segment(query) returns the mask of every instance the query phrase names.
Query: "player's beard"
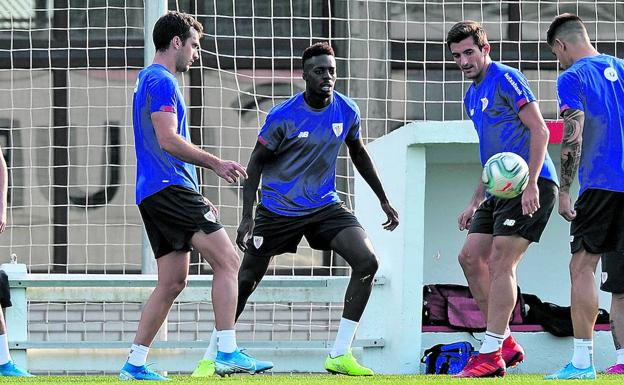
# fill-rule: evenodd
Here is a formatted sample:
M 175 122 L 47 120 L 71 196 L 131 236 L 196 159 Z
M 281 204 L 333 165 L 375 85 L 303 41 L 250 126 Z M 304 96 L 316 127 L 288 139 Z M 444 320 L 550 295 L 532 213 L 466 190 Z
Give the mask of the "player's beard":
M 188 60 L 183 60 L 183 58 L 179 57 L 178 56 L 178 60 L 176 62 L 176 71 L 179 72 L 185 72 L 189 70 L 190 69 L 190 65 Z

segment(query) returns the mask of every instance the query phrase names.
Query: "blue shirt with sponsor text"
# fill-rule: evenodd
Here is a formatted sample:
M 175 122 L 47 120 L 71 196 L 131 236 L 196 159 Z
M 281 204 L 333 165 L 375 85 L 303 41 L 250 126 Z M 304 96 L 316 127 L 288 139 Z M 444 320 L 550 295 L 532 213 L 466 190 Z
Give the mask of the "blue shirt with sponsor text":
M 175 76 L 160 64 L 152 64 L 139 72 L 133 98 L 133 124 L 135 140 L 135 149 L 137 160 L 136 191 L 136 203 L 140 204 L 143 199 L 171 185 L 177 185 L 187 187 L 199 192 L 199 188 L 195 166 L 178 159 L 164 151 L 160 146 L 150 115 L 155 112 L 164 112 L 176 114 L 177 120 L 177 134 L 190 143 L 190 133 L 188 127 L 186 108 L 184 100 Z
M 269 210 L 280 215 L 289 216 L 303 216 L 340 201 L 336 188 L 336 162 L 342 143 L 346 140 L 356 140 L 360 138 L 360 119 L 359 110 L 354 101 L 334 90 L 331 103 L 327 107 L 318 110 L 309 106 L 304 99 L 304 93 L 297 94 L 272 109 L 258 135 L 258 141 L 275 155 L 264 167 L 262 171 L 261 203 Z
M 601 55 L 581 58 L 558 77 L 557 86 L 561 114 L 569 109 L 582 110 L 585 116 L 582 138 L 582 149 L 579 170 L 580 195 L 588 188 L 602 189 L 611 191 L 624 192 L 624 61 L 613 56 Z
M 480 154 L 482 165 L 494 154 L 502 152 L 513 152 L 524 158 L 527 163 L 529 162 L 530 139 L 530 131 L 522 122 L 518 116 L 519 111 L 523 106 L 536 100 L 523 74 L 515 68 L 496 62 L 492 62 L 489 67 L 485 76 L 478 84 L 472 83 L 465 96 L 464 103 L 466 112 L 473 122 L 479 138 Z M 558 184 L 557 174 L 552 160 L 547 152 L 539 176 Z

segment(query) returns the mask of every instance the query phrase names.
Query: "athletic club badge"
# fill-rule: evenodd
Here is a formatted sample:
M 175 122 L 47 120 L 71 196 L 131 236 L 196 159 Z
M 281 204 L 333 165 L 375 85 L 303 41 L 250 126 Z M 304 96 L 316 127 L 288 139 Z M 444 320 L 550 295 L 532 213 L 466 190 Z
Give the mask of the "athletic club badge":
M 336 137 L 338 137 L 342 134 L 343 130 L 343 123 L 333 123 L 332 126 L 333 131 Z
M 263 237 L 261 236 L 253 236 L 253 243 L 256 249 L 259 249 L 263 243 Z

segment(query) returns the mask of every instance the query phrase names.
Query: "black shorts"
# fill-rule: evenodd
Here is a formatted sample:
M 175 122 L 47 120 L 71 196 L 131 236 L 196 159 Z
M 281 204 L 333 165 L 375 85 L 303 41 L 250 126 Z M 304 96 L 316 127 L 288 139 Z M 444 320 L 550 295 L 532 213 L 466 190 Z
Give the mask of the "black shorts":
M 523 215 L 522 210 L 522 195 L 511 199 L 505 199 L 497 198 L 492 196 L 482 203 L 477 210 L 474 215 L 471 222 L 469 233 L 474 233 L 491 234 L 494 236 L 502 236 L 517 235 L 532 242 L 539 242 L 542 233 L 553 210 L 558 190 L 557 185 L 553 182 L 543 178 L 539 178 L 538 183 L 540 207 L 532 216 Z
M 12 305 L 11 301 L 10 288 L 8 277 L 6 273 L 2 270 L 0 270 L 0 306 L 3 308 L 11 307 Z
M 598 189 L 586 189 L 575 203 L 576 216 L 570 227 L 570 246 L 573 254 L 583 249 L 592 254 L 602 254 L 613 251 L 624 251 L 624 193 Z
M 610 252 L 602 255 L 602 267 L 601 284 L 600 289 L 603 291 L 618 294 L 624 293 L 624 252 Z
M 152 249 L 156 259 L 173 251 L 189 251 L 193 248 L 190 243 L 191 237 L 200 230 L 207 234 L 214 232 L 223 227 L 215 217 L 202 195 L 186 187 L 172 185 L 146 198 L 138 205 Z
M 343 203 L 336 203 L 310 214 L 295 217 L 279 215 L 270 211 L 261 205 L 257 206 L 255 217 L 255 225 L 252 236 L 247 242 L 247 253 L 255 256 L 268 257 L 285 253 L 295 253 L 303 235 L 307 239 L 311 247 L 318 250 L 329 250 L 331 241 L 342 230 L 349 227 L 362 227 L 352 212 L 347 209 Z

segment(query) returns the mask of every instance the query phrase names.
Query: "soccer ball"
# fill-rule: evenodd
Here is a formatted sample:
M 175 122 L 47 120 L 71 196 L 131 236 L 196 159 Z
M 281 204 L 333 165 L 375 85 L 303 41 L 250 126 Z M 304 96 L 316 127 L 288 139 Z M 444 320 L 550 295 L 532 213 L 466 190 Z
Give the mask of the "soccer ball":
M 487 160 L 482 173 L 482 181 L 486 187 L 487 192 L 494 196 L 504 199 L 514 198 L 522 193 L 528 184 L 529 174 L 528 165 L 522 157 L 512 152 L 502 152 L 494 155 Z

